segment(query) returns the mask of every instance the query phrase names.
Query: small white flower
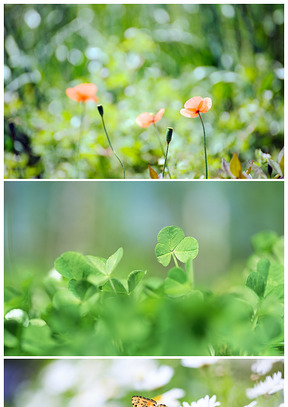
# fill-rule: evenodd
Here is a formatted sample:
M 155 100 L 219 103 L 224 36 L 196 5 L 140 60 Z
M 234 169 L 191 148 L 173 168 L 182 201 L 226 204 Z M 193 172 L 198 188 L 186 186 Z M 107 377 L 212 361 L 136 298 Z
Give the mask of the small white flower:
M 253 400 L 255 401 L 252 401 L 249 405 L 243 406 L 246 407 L 253 407 L 257 405 L 257 401 Z
M 186 358 L 182 359 L 181 364 L 185 367 L 197 368 L 209 365 L 215 364 L 219 359 L 220 358 L 210 357 L 188 357 L 190 358 Z
M 178 388 L 174 388 L 164 393 L 160 396 L 155 398 L 158 404 L 164 404 L 170 407 L 179 407 L 180 405 L 180 403 L 178 399 L 184 397 L 185 393 L 186 392 L 182 389 Z
M 279 391 L 284 389 L 284 379 L 282 379 L 282 375 L 281 372 L 276 372 L 278 373 L 274 373 L 272 377 L 271 376 L 267 376 L 265 380 L 266 381 L 261 381 L 260 383 L 255 385 L 254 388 L 247 389 L 246 392 L 247 397 L 251 399 L 255 398 L 259 396 L 264 395 L 273 394 Z
M 174 374 L 174 370 L 171 366 L 163 365 L 159 366 L 154 360 L 145 360 L 139 359 L 133 360 L 130 359 L 126 360 L 116 360 L 113 365 L 111 372 L 115 380 L 122 386 L 139 391 L 156 389 L 168 383 Z
M 189 403 L 185 402 L 183 402 L 183 407 L 213 407 L 220 406 L 220 402 L 216 402 L 216 395 L 212 395 L 211 400 L 207 394 L 204 398 L 202 398 L 196 402 L 192 402 L 190 406 Z
M 264 375 L 268 373 L 271 369 L 274 363 L 278 362 L 279 361 L 283 359 L 260 359 L 262 360 L 257 360 L 256 362 L 252 364 L 251 368 L 252 372 L 257 374 L 260 375 Z

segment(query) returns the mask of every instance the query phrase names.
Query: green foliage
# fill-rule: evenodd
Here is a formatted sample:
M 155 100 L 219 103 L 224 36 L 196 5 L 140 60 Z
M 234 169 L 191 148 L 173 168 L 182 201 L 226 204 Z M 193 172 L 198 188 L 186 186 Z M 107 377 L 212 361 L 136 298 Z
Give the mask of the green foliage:
M 135 122 L 136 117 L 143 112 L 157 112 L 161 107 L 166 109 L 163 118 L 156 125 L 164 146 L 167 127 L 174 129 L 168 159 L 168 166 L 173 178 L 204 178 L 203 136 L 200 120 L 184 118 L 179 112 L 187 100 L 193 96 L 211 97 L 213 104 L 209 112 L 203 116 L 207 138 L 209 177 L 233 178 L 238 177 L 269 178 L 284 177 L 284 45 L 284 4 L 137 4 L 90 4 L 5 4 L 4 34 L 5 38 L 4 56 L 5 106 L 4 114 L 5 178 L 123 178 L 122 170 L 116 158 L 112 155 L 102 127 L 96 104 L 88 102 L 83 123 L 79 159 L 77 163 L 75 158 L 79 137 L 82 107 L 65 95 L 66 88 L 82 83 L 89 82 L 97 84 L 99 101 L 104 107 L 107 130 L 113 146 L 126 167 L 126 178 L 149 178 L 148 163 L 158 175 L 163 169 L 163 156 L 154 127 L 140 128 Z M 229 171 L 229 163 L 236 152 L 242 167 L 236 175 Z M 225 7 L 231 8 L 227 14 Z
M 185 268 L 172 267 L 165 278 L 148 277 L 146 271 L 138 270 L 132 271 L 123 279 L 116 278 L 118 265 L 123 255 L 123 248 L 119 249 L 107 259 L 73 252 L 65 252 L 54 262 L 59 278 L 55 281 L 51 276 L 38 285 L 31 279 L 22 282 L 18 288 L 5 287 L 5 355 L 12 355 L 164 355 L 283 355 L 284 281 L 283 256 L 284 252 L 283 239 L 278 237 L 272 232 L 263 232 L 253 238 L 254 253 L 250 256 L 238 286 L 233 285 L 221 292 L 213 292 L 195 284 L 193 272 L 193 260 L 198 252 L 198 243 L 193 237 L 186 237 L 180 227 L 170 226 L 159 231 L 156 255 L 161 264 L 168 265 L 167 259 L 174 256 L 185 263 Z M 35 302 L 35 290 L 48 300 L 41 305 Z M 270 236 L 269 243 L 264 244 L 266 236 Z
M 176 263 L 175 257 L 182 262 L 185 263 L 190 259 L 194 259 L 198 253 L 198 244 L 197 240 L 191 237 L 185 237 L 184 233 L 181 228 L 173 226 L 169 226 L 162 229 L 159 233 L 157 238 L 159 243 L 157 244 L 155 249 L 156 255 L 158 261 L 165 266 L 168 266 L 172 256 Z

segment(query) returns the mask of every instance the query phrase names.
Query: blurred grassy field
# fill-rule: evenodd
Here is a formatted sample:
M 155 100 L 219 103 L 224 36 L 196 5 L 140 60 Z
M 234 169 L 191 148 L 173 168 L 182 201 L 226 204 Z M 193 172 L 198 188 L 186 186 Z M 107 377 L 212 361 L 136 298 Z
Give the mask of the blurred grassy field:
M 5 169 L 5 178 L 122 178 L 121 168 L 109 149 L 95 104 L 89 102 L 86 110 L 78 172 L 75 171 L 75 151 L 79 135 L 81 106 L 64 95 L 67 88 L 86 81 L 94 83 L 98 86 L 97 96 L 104 107 L 106 123 L 114 148 L 125 163 L 128 178 L 149 178 L 148 163 L 160 173 L 162 154 L 153 128 L 141 129 L 135 122 L 136 116 L 145 111 L 156 113 L 162 106 L 167 110 L 157 126 L 164 144 L 166 129 L 169 125 L 175 129 L 170 148 L 169 165 L 173 178 L 200 178 L 204 173 L 202 130 L 200 120 L 183 118 L 179 112 L 186 100 L 194 96 L 211 97 L 213 102 L 211 110 L 203 116 L 208 140 L 208 163 L 211 178 L 221 176 L 221 158 L 230 161 L 234 151 L 238 154 L 244 170 L 249 167 L 248 161 L 253 160 L 265 173 L 256 176 L 268 176 L 267 163 L 259 151 L 270 154 L 274 162 L 283 146 L 284 30 L 284 6 L 275 4 L 217 5 L 202 4 L 158 5 L 31 5 L 5 5 Z

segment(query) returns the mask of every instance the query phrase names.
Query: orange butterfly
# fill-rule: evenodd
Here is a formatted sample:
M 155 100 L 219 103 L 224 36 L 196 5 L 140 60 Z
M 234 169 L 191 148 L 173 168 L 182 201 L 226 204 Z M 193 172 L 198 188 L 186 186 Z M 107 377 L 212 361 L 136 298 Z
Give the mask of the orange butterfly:
M 133 396 L 132 399 L 132 403 L 133 407 L 166 407 L 166 405 L 162 404 L 157 404 L 157 402 L 155 400 L 140 396 Z

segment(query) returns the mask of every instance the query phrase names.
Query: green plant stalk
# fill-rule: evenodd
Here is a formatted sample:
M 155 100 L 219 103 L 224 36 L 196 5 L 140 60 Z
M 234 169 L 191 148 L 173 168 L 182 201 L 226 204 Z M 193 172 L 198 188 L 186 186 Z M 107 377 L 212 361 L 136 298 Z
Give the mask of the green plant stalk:
M 256 327 L 258 322 L 258 310 L 256 310 L 258 309 L 254 310 L 254 313 L 252 319 L 252 330 L 255 330 Z
M 81 120 L 80 124 L 79 137 L 78 142 L 76 148 L 76 156 L 75 154 L 76 162 L 76 170 L 79 176 L 78 170 L 78 166 L 80 157 L 80 147 L 82 136 L 83 126 L 85 111 L 85 102 L 83 102 L 83 107 L 81 115 Z
M 164 179 L 165 168 L 167 165 L 167 170 L 170 176 L 171 179 L 171 175 L 168 168 L 167 161 L 168 156 L 169 144 L 167 143 L 166 153 L 165 155 L 165 159 L 163 167 L 162 176 Z
M 205 178 L 208 179 L 208 168 L 207 159 L 206 142 L 206 137 L 205 128 L 202 117 L 201 116 L 199 111 L 198 114 L 201 121 L 203 130 L 204 138 L 204 148 L 205 164 Z
M 176 257 L 174 253 L 172 253 L 172 256 L 176 267 L 179 268 L 179 267 Z
M 164 147 L 161 141 L 161 140 L 158 129 L 155 123 L 153 123 L 153 125 L 155 129 L 158 140 L 162 151 L 163 156 L 165 157 L 165 162 L 166 160 L 166 159 L 168 148 L 166 151 L 166 155 L 165 152 Z M 167 166 L 167 171 L 170 178 L 171 180 L 172 178 L 172 176 L 169 169 L 168 164 Z M 165 165 L 164 163 L 164 167 L 165 169 Z
M 116 296 L 118 296 L 117 292 L 113 283 L 111 279 L 109 277 L 109 281 L 112 288 Z
M 191 285 L 191 288 L 194 289 L 194 273 L 193 260 L 190 260 L 189 263 L 189 267 L 187 271 L 187 276 L 189 281 Z
M 102 124 L 110 147 L 116 158 L 117 158 L 121 165 L 123 170 L 123 179 L 125 179 L 125 169 L 124 165 L 122 161 L 115 151 L 113 147 L 107 132 L 105 124 L 103 115 L 101 115 Z

